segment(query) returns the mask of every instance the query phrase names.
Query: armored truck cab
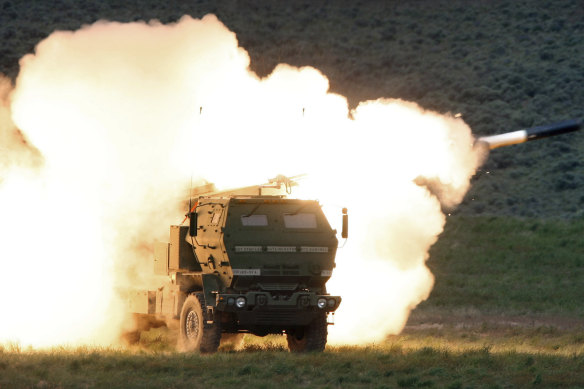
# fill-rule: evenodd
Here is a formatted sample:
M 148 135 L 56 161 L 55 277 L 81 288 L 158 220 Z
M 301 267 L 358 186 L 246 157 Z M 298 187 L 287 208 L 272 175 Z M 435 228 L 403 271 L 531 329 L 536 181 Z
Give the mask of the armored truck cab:
M 328 318 L 339 306 L 342 298 L 327 294 L 325 283 L 332 275 L 338 240 L 317 201 L 290 199 L 280 196 L 255 195 L 251 196 L 230 195 L 226 196 L 200 196 L 192 209 L 189 225 L 170 226 L 170 242 L 155 244 L 154 273 L 169 276 L 169 281 L 156 291 L 138 292 L 131 300 L 131 310 L 137 319 L 137 327 L 130 333 L 139 340 L 139 331 L 174 320 L 180 320 L 180 347 L 187 351 L 214 352 L 218 348 L 222 334 L 250 333 L 261 336 L 268 334 L 286 334 L 290 351 L 322 351 L 326 345 Z

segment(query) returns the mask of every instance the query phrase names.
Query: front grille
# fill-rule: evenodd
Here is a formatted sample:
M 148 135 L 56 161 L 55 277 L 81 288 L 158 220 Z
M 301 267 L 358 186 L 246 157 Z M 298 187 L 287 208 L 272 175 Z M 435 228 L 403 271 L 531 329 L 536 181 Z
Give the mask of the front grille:
M 261 274 L 264 275 L 270 275 L 274 276 L 285 275 L 300 275 L 300 270 L 298 265 L 287 265 L 264 265 Z
M 260 307 L 247 311 L 240 311 L 236 312 L 238 324 L 241 328 L 252 328 L 265 326 L 267 327 L 284 329 L 291 326 L 299 326 L 308 325 L 315 317 L 316 311 L 308 309 L 302 309 L 300 310 L 296 307 L 279 308 L 270 307 Z
M 300 273 L 299 271 L 295 270 L 283 270 L 282 273 L 284 275 L 299 275 Z
M 292 324 L 296 322 L 298 314 L 296 310 L 271 310 L 269 311 L 261 311 L 257 312 L 256 320 L 258 324 L 262 325 L 285 324 Z
M 258 285 L 262 290 L 269 291 L 293 291 L 297 289 L 298 287 L 298 283 L 266 283 L 262 282 L 264 283 L 258 283 Z

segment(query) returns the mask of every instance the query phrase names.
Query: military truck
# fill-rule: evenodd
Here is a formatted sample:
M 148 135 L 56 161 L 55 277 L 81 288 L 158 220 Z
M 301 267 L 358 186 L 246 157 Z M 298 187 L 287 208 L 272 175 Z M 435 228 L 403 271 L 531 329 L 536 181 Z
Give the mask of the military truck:
M 260 336 L 271 334 L 286 334 L 289 349 L 294 352 L 323 351 L 327 340 L 327 326 L 332 323 L 329 318 L 339 306 L 342 297 L 328 295 L 326 286 L 335 266 L 335 256 L 338 244 L 337 231 L 332 229 L 318 201 L 287 198 L 295 181 L 279 175 L 267 184 L 220 192 L 205 192 L 213 188 L 205 188 L 190 200 L 194 203 L 182 224 L 170 226 L 169 242 L 159 242 L 154 245 L 154 274 L 169 276 L 168 280 L 156 290 L 135 292 L 128 302 L 136 324 L 123 336 L 132 343 L 139 340 L 140 332 L 164 325 L 174 328 L 178 325 L 180 350 L 215 353 L 223 336 L 248 333 Z M 343 209 L 342 237 L 346 239 L 348 230 L 348 213 Z

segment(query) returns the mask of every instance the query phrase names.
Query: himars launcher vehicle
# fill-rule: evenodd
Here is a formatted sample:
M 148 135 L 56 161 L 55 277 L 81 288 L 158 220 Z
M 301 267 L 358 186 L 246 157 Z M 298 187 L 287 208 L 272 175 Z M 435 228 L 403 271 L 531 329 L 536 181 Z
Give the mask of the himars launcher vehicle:
M 136 319 L 136 328 L 125 334 L 126 339 L 137 341 L 141 331 L 179 320 L 179 347 L 186 351 L 215 352 L 219 346 L 222 334 L 251 333 L 259 336 L 285 333 L 290 351 L 323 351 L 327 340 L 328 317 L 340 306 L 341 298 L 327 293 L 325 284 L 332 275 L 338 243 L 337 232 L 332 229 L 317 201 L 285 198 L 284 189 L 288 192 L 293 182 L 287 178 L 279 176 L 268 184 L 199 195 L 188 215 L 190 225 L 174 225 L 170 227 L 170 243 L 156 243 L 154 250 L 154 270 L 156 274 L 169 276 L 168 282 L 156 290 L 139 292 L 130 299 L 130 307 Z M 343 209 L 343 238 L 347 237 L 348 216 Z
M 337 231 L 332 229 L 317 201 L 285 198 L 294 182 L 286 177 L 279 176 L 268 184 L 252 186 L 224 192 L 201 191 L 188 214 L 189 225 L 171 225 L 169 243 L 156 243 L 154 249 L 154 274 L 168 276 L 168 281 L 156 290 L 134 292 L 128 300 L 129 308 L 135 318 L 135 325 L 123 335 L 130 342 L 138 342 L 141 332 L 154 327 L 179 325 L 179 348 L 185 351 L 216 352 L 223 335 L 249 333 L 261 336 L 269 334 L 285 334 L 290 351 L 323 351 L 326 345 L 328 320 L 341 303 L 341 297 L 328 295 L 326 286 L 335 266 L 335 256 L 338 244 Z M 569 121 L 509 133 L 478 138 L 474 147 L 496 148 L 579 130 L 583 122 L 576 120 Z M 341 237 L 348 238 L 348 212 L 343 208 Z

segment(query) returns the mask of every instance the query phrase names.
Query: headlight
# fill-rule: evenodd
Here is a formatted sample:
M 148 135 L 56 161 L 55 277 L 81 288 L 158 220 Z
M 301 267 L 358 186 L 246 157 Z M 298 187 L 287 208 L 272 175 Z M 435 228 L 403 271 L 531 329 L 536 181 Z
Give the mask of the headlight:
M 324 298 L 320 298 L 317 300 L 317 304 L 318 308 L 322 309 L 326 306 L 327 302 L 328 301 Z
M 241 296 L 236 299 L 235 303 L 238 308 L 242 308 L 246 306 L 246 298 Z
M 233 297 L 229 297 L 227 300 L 227 305 L 232 306 L 235 304 L 235 299 Z
M 327 304 L 329 308 L 333 308 L 336 304 L 336 301 L 333 299 L 328 299 L 327 302 Z

